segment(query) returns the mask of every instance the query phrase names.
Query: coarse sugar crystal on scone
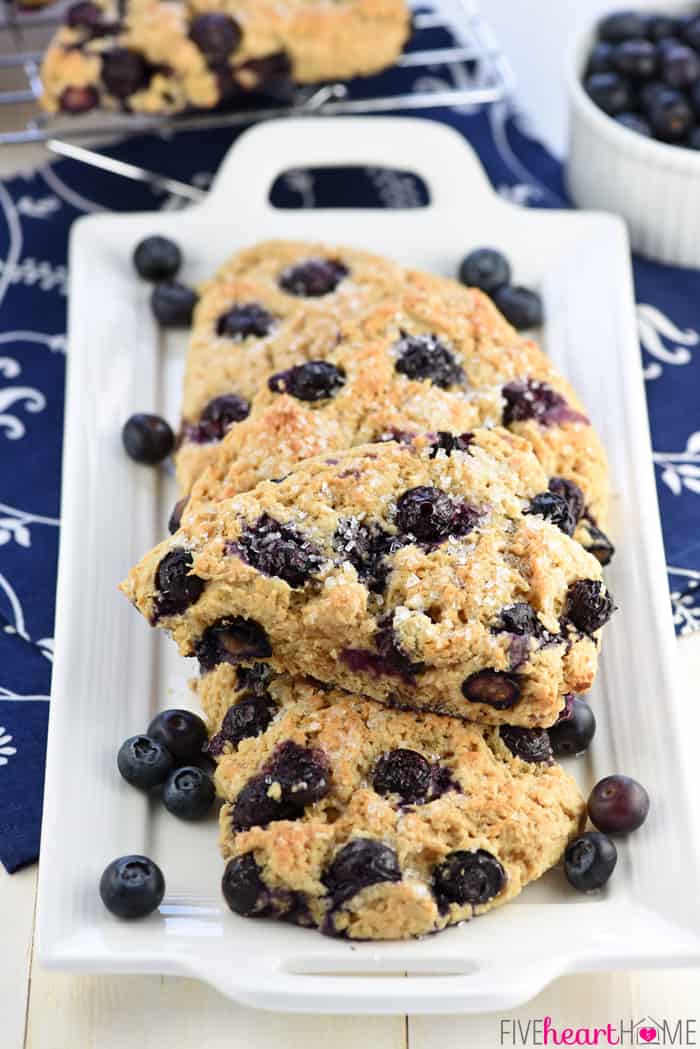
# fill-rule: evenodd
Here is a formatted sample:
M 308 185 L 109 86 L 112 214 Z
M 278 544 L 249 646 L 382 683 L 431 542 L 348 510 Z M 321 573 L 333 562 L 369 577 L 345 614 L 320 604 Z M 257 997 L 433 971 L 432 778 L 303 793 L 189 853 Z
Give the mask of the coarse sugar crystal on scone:
M 356 939 L 402 939 L 429 933 L 482 914 L 515 898 L 524 886 L 555 864 L 585 821 L 585 803 L 573 779 L 553 761 L 546 730 L 475 726 L 454 718 L 390 710 L 370 700 L 299 679 L 273 677 L 264 684 L 237 683 L 234 667 L 222 665 L 203 679 L 200 695 L 211 711 L 227 706 L 224 725 L 239 708 L 266 701 L 269 715 L 251 726 L 249 710 L 238 720 L 250 730 L 217 752 L 216 786 L 225 803 L 220 818 L 222 851 L 227 862 L 222 884 L 225 899 L 235 913 L 248 917 L 272 917 L 319 928 L 326 934 Z
M 528 437 L 553 484 L 564 481 L 578 539 L 586 543 L 589 532 L 578 525 L 582 518 L 604 528 L 608 501 L 608 469 L 604 451 L 573 390 L 535 343 L 518 336 L 485 295 L 447 280 L 412 271 L 405 275 L 403 285 L 341 329 L 334 345 L 322 355 L 278 368 L 251 400 L 249 415 L 209 451 L 209 466 L 194 484 L 186 512 L 198 512 L 199 505 L 247 490 L 261 479 L 283 477 L 299 460 L 379 439 L 406 439 L 429 430 L 455 436 L 475 426 L 501 424 Z
M 490 724 L 545 726 L 554 723 L 566 694 L 587 691 L 595 675 L 599 632 L 614 608 L 602 579 L 600 563 L 567 534 L 571 522 L 564 498 L 548 491 L 548 479 L 525 440 L 500 428 L 467 431 L 454 443 L 435 433 L 406 444 L 396 441 L 375 443 L 304 461 L 280 482 L 262 481 L 255 489 L 191 514 L 178 532 L 147 554 L 121 587 L 148 621 L 170 632 L 184 655 L 196 655 L 204 672 L 223 662 L 248 665 L 267 661 L 275 669 L 317 678 L 392 705 L 432 710 Z
M 81 114 L 97 108 L 149 114 L 173 114 L 189 109 L 209 109 L 223 104 L 244 106 L 251 92 L 264 92 L 290 101 L 290 85 L 370 74 L 394 63 L 409 35 L 409 12 L 405 0 L 336 0 L 331 5 L 317 0 L 195 0 L 189 4 L 154 0 L 79 0 L 67 9 L 65 20 L 52 39 L 41 66 L 42 106 L 51 113 Z
M 189 344 L 183 390 L 181 443 L 176 456 L 176 470 L 181 489 L 187 494 L 197 477 L 212 460 L 222 437 L 250 414 L 251 402 L 271 374 L 305 361 L 322 359 L 336 348 L 341 325 L 401 288 L 407 271 L 389 260 L 348 247 L 289 241 L 269 241 L 238 251 L 201 289 Z

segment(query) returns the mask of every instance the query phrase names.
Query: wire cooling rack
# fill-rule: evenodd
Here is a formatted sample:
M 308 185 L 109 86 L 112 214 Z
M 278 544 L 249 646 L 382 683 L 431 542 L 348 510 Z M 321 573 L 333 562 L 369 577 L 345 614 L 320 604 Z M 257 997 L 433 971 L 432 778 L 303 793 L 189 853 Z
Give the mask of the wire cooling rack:
M 76 140 L 141 133 L 243 125 L 270 118 L 317 113 L 327 115 L 376 113 L 491 103 L 505 98 L 512 86 L 511 68 L 473 0 L 437 0 L 413 3 L 413 38 L 390 76 L 385 74 L 355 81 L 296 88 L 284 103 L 266 101 L 244 110 L 191 113 L 174 117 L 162 117 L 95 112 L 78 117 L 51 116 L 43 113 L 38 102 L 42 91 L 39 70 L 45 46 L 61 21 L 66 4 L 60 2 L 47 9 L 20 11 L 8 0 L 0 10 L 0 106 L 15 106 L 17 126 L 0 132 L 0 145 L 42 142 L 55 139 Z

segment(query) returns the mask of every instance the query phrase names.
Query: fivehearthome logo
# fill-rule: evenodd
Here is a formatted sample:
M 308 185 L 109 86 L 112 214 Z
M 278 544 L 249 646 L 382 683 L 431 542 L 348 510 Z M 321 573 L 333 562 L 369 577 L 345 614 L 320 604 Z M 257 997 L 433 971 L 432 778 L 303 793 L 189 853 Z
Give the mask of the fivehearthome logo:
M 649 1016 L 638 1019 L 620 1019 L 601 1026 L 575 1027 L 554 1023 L 551 1016 L 527 1020 L 500 1018 L 500 1045 L 514 1047 L 576 1046 L 670 1046 L 685 1047 L 698 1045 L 697 1019 L 687 1018 L 659 1019 Z

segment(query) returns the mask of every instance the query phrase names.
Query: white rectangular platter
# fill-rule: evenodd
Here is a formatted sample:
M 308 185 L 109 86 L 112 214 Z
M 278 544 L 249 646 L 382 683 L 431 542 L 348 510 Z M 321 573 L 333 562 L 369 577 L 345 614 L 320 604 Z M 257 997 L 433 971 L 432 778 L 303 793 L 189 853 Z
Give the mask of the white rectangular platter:
M 270 1009 L 338 1013 L 456 1013 L 513 1008 L 562 973 L 599 969 L 700 964 L 700 872 L 682 735 L 682 710 L 672 682 L 675 655 L 635 325 L 627 241 L 623 225 L 608 215 L 518 209 L 493 193 L 473 152 L 456 133 L 434 122 L 411 119 L 311 119 L 270 123 L 246 133 L 229 153 L 205 202 L 180 212 L 84 217 L 73 230 L 70 263 L 69 366 L 56 648 L 39 895 L 39 953 L 44 964 L 78 971 L 179 973 L 203 979 L 241 1002 Z M 614 482 L 613 533 L 619 548 L 608 578 L 621 610 L 606 631 L 601 673 L 591 698 L 600 726 L 590 754 L 571 763 L 585 790 L 602 775 L 620 771 L 641 779 L 652 796 L 652 811 L 645 827 L 621 845 L 618 869 L 607 890 L 591 897 L 575 894 L 557 869 L 526 890 L 516 903 L 438 936 L 406 943 L 350 944 L 291 926 L 236 918 L 222 905 L 216 823 L 184 826 L 121 782 L 115 768 L 115 751 L 124 737 L 144 730 L 156 709 L 190 704 L 186 680 L 193 672 L 117 593 L 116 584 L 145 550 L 162 537 L 176 490 L 169 476 L 131 463 L 120 446 L 120 425 L 135 410 L 158 411 L 177 421 L 185 336 L 160 337 L 149 314 L 148 289 L 136 279 L 130 260 L 134 244 L 153 231 L 173 237 L 185 251 L 184 280 L 201 281 L 240 246 L 268 237 L 315 239 L 371 250 L 449 276 L 467 249 L 484 243 L 503 249 L 513 261 L 517 281 L 541 287 L 546 305 L 545 347 L 581 393 L 609 451 Z M 386 166 L 418 172 L 430 188 L 430 205 L 412 210 L 275 210 L 268 202 L 269 187 L 280 171 L 333 164 Z M 161 912 L 140 923 L 121 924 L 105 911 L 96 892 L 100 873 L 109 860 L 128 852 L 146 852 L 163 867 L 168 888 Z

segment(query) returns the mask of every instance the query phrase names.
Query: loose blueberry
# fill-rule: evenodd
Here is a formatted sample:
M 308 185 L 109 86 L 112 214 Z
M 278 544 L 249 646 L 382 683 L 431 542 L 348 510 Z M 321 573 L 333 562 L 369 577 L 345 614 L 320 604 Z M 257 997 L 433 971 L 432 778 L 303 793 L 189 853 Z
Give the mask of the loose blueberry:
M 585 498 L 581 489 L 576 483 L 566 478 L 560 477 L 551 477 L 548 485 L 549 491 L 559 496 L 566 501 L 570 512 L 576 524 L 584 514 L 585 505 Z
M 160 325 L 167 328 L 176 327 L 187 327 L 191 325 L 193 312 L 197 302 L 197 296 L 194 291 L 185 285 L 175 281 L 158 283 L 153 290 L 150 301 L 153 314 Z
M 101 877 L 99 887 L 100 896 L 105 907 L 114 915 L 123 919 L 133 919 L 143 917 L 153 912 L 160 906 L 165 892 L 165 882 L 161 871 L 157 865 L 147 857 L 138 855 L 128 855 L 115 860 L 107 866 Z
M 254 525 L 245 528 L 238 540 L 228 546 L 227 552 L 236 556 L 263 574 L 281 579 L 293 588 L 303 587 L 318 571 L 325 559 L 319 550 L 293 525 L 280 523 L 264 513 Z
M 123 445 L 129 457 L 138 463 L 152 465 L 159 463 L 172 453 L 175 441 L 173 432 L 167 421 L 156 415 L 144 413 L 138 413 L 133 415 L 127 420 L 122 429 L 122 439 Z
M 584 84 L 585 90 L 594 103 L 608 115 L 615 115 L 630 109 L 632 105 L 632 94 L 628 82 L 617 73 L 595 73 L 585 79 Z
M 543 322 L 543 309 L 541 297 L 532 290 L 518 286 L 507 285 L 494 292 L 493 300 L 508 321 L 519 331 L 539 327 Z
M 632 832 L 643 824 L 649 812 L 650 802 L 648 793 L 638 781 L 623 775 L 613 775 L 603 779 L 596 784 L 591 793 L 588 802 L 588 814 L 593 824 L 601 831 L 611 834 Z
M 227 904 L 233 912 L 244 917 L 256 917 L 265 916 L 270 913 L 270 894 L 262 879 L 260 869 L 252 852 L 235 857 L 228 862 L 222 880 L 222 893 Z
M 373 787 L 378 794 L 385 795 L 396 794 L 403 803 L 409 804 L 424 800 L 428 793 L 431 783 L 431 765 L 419 752 L 406 748 L 398 748 L 381 755 L 375 766 L 373 778 Z
M 293 295 L 303 297 L 321 297 L 334 291 L 342 280 L 349 272 L 348 268 L 338 260 L 319 258 L 312 258 L 287 269 L 281 274 L 279 282 L 282 289 Z
M 499 630 L 525 637 L 531 636 L 538 637 L 543 633 L 543 627 L 534 608 L 528 602 L 519 602 L 503 608 L 500 614 Z
M 193 558 L 190 552 L 181 547 L 176 547 L 164 556 L 158 566 L 155 578 L 155 585 L 158 592 L 155 601 L 156 617 L 170 616 L 182 613 L 200 598 L 206 582 L 192 572 Z
M 393 348 L 396 354 L 395 370 L 412 380 L 429 381 L 441 388 L 445 389 L 452 385 L 464 383 L 464 374 L 452 351 L 434 335 L 403 335 Z
M 678 27 L 678 20 L 675 20 L 676 24 L 676 32 L 680 29 L 683 40 L 696 52 L 700 51 L 700 16 L 697 15 L 686 20 Z M 667 36 L 676 34 L 667 32 Z M 670 18 L 669 21 L 675 21 Z
M 102 69 L 101 74 L 102 80 L 108 92 L 116 98 L 123 100 L 145 87 L 149 78 L 149 70 L 148 65 L 142 55 L 126 48 L 118 47 L 102 53 Z
M 594 714 L 588 703 L 578 698 L 573 698 L 565 712 L 559 719 L 548 731 L 553 753 L 558 757 L 573 756 L 583 753 L 589 746 L 595 733 L 596 725 Z
M 528 763 L 552 763 L 552 750 L 547 730 L 535 728 L 531 729 L 504 725 L 499 728 L 500 738 L 513 755 Z
M 606 835 L 596 832 L 586 832 L 570 843 L 565 852 L 564 864 L 566 876 L 571 885 L 578 890 L 586 892 L 598 889 L 607 883 L 614 870 L 617 860 L 617 851 L 615 845 Z
M 614 546 L 606 534 L 596 525 L 589 518 L 586 522 L 586 529 L 588 534 L 583 543 L 584 547 L 597 558 L 601 565 L 605 566 L 609 564 L 615 552 Z
M 644 15 L 633 11 L 621 11 L 612 13 L 601 20 L 598 26 L 598 35 L 601 40 L 613 43 L 619 43 L 629 38 L 644 38 L 647 31 L 646 21 Z
M 330 362 L 318 360 L 301 364 L 271 376 L 268 380 L 268 386 L 271 391 L 277 393 L 286 393 L 302 401 L 313 402 L 333 397 L 345 385 L 345 375 L 343 371 Z
M 188 497 L 186 496 L 175 502 L 168 521 L 168 530 L 170 534 L 173 534 L 179 530 L 183 512 L 188 501 Z
M 446 909 L 453 903 L 460 906 L 468 904 L 475 906 L 484 904 L 496 896 L 504 889 L 507 879 L 506 872 L 498 859 L 486 850 L 460 850 L 450 853 L 445 860 L 434 868 L 432 881 L 434 893 L 441 908 Z
M 230 742 L 234 748 L 244 739 L 255 737 L 263 733 L 272 720 L 277 710 L 276 706 L 268 694 L 264 693 L 262 695 L 250 694 L 229 708 L 223 719 L 220 731 L 207 743 L 207 751 L 210 755 L 217 756 L 223 753 L 225 744 Z
M 615 48 L 614 59 L 615 68 L 620 74 L 636 79 L 647 79 L 655 74 L 657 63 L 657 51 L 653 43 L 647 40 L 637 39 L 624 40 Z
M 332 898 L 335 906 L 340 905 L 368 886 L 384 882 L 393 883 L 401 881 L 402 877 L 398 859 L 394 850 L 382 842 L 369 838 L 356 838 L 341 848 L 326 871 L 322 879 Z
M 656 137 L 665 141 L 674 142 L 684 139 L 693 124 L 693 113 L 685 98 L 668 96 L 659 99 L 650 107 L 649 114 L 650 122 Z
M 527 515 L 531 514 L 541 516 L 549 520 L 568 536 L 572 536 L 576 526 L 576 520 L 567 501 L 561 496 L 551 491 L 547 491 L 534 496 L 529 505 L 523 512 Z
M 99 95 L 97 90 L 91 86 L 80 87 L 72 86 L 64 89 L 60 96 L 59 103 L 60 109 L 64 112 L 76 115 L 84 113 L 96 107 L 99 102 Z
M 516 675 L 493 669 L 486 669 L 470 675 L 462 684 L 462 692 L 467 701 L 483 703 L 497 709 L 509 709 L 517 703 L 520 697 L 521 685 Z
M 228 58 L 238 47 L 242 39 L 242 32 L 238 23 L 232 17 L 220 12 L 211 12 L 198 15 L 193 19 L 190 25 L 189 37 L 202 52 L 207 62 L 210 66 L 225 62 Z
M 151 722 L 148 728 L 148 736 L 160 742 L 173 756 L 177 765 L 194 764 L 200 759 L 207 737 L 207 729 L 205 723 L 196 713 L 183 709 L 171 709 L 159 713 Z
M 648 120 L 638 114 L 629 112 L 631 113 L 621 113 L 614 118 L 617 123 L 631 131 L 646 137 L 652 137 L 652 130 L 651 125 Z
M 564 616 L 569 620 L 583 633 L 592 634 L 608 622 L 615 608 L 611 595 L 606 591 L 603 583 L 595 580 L 585 579 L 576 581 L 568 587 Z
M 593 48 L 589 55 L 586 67 L 585 74 L 586 78 L 597 73 L 606 73 L 614 71 L 614 64 L 615 46 L 607 42 L 599 41 Z
M 473 442 L 473 434 L 468 432 L 457 435 L 444 431 L 438 431 L 437 435 L 431 443 L 430 458 L 432 459 L 436 458 L 440 451 L 444 451 L 448 457 L 455 451 L 467 452 Z
M 231 619 L 223 618 L 208 627 L 195 645 L 195 654 L 199 661 L 200 669 L 203 673 L 211 670 L 220 663 L 228 663 L 234 665 L 269 658 L 272 652 L 268 637 L 263 627 L 255 621 L 241 617 L 235 617 Z
M 228 337 L 236 341 L 241 341 L 252 336 L 259 338 L 263 338 L 269 334 L 275 323 L 275 317 L 258 303 L 252 302 L 234 306 L 217 320 L 217 334 Z
M 507 258 L 497 250 L 489 248 L 480 248 L 469 253 L 462 261 L 459 268 L 459 279 L 465 285 L 478 288 L 490 295 L 499 288 L 509 283 L 511 278 L 511 269 Z
M 201 768 L 194 766 L 184 766 L 173 771 L 163 787 L 163 803 L 169 812 L 181 819 L 191 821 L 203 819 L 210 810 L 215 796 L 215 789 L 211 778 Z
M 664 81 L 673 88 L 684 89 L 694 84 L 700 77 L 700 56 L 692 48 L 682 44 L 678 44 L 665 49 L 662 58 L 662 76 Z
M 144 790 L 148 790 L 164 782 L 174 767 L 174 756 L 160 740 L 144 735 L 128 738 L 118 750 L 117 763 L 120 774 L 129 784 Z
M 171 239 L 158 235 L 153 235 L 143 239 L 136 247 L 133 254 L 133 263 L 140 276 L 147 280 L 157 282 L 174 278 L 182 263 L 182 255 L 178 246 Z
M 669 37 L 674 37 L 678 35 L 681 29 L 681 22 L 676 18 L 672 16 L 664 14 L 655 14 L 647 17 L 645 25 L 646 31 L 646 35 L 651 41 L 658 42 Z M 692 44 L 691 40 L 687 41 Z

